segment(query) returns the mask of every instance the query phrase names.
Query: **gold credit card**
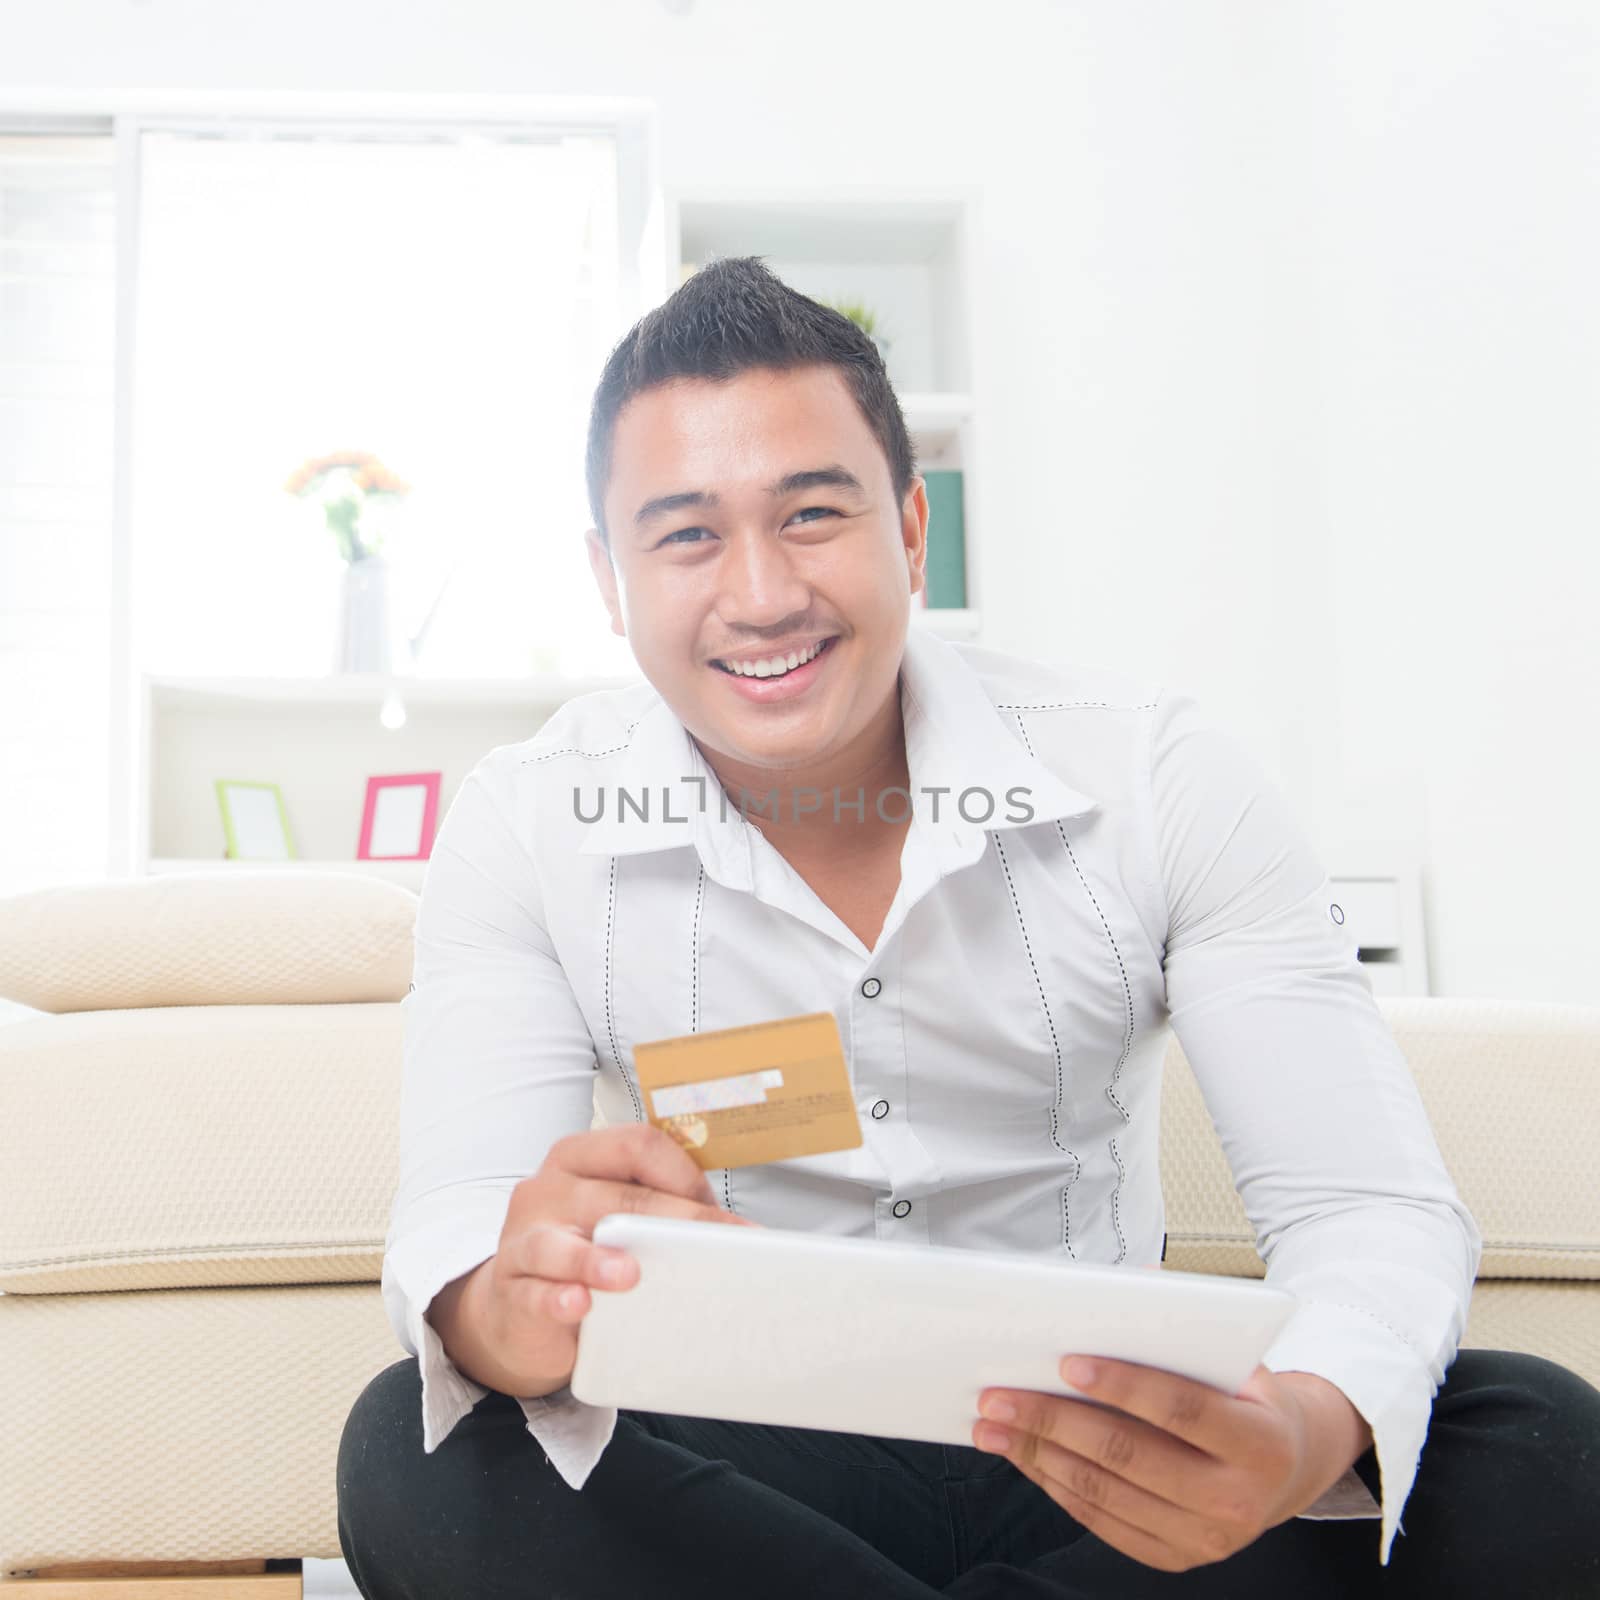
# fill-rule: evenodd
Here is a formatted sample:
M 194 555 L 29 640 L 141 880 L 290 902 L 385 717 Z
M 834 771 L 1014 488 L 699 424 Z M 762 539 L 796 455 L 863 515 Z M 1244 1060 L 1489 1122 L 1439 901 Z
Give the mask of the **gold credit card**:
M 704 1170 L 716 1170 L 859 1147 L 863 1140 L 837 1024 L 831 1012 L 817 1012 L 769 1022 L 675 1037 L 634 1046 L 635 1075 L 645 1096 L 648 1121 L 673 1137 Z

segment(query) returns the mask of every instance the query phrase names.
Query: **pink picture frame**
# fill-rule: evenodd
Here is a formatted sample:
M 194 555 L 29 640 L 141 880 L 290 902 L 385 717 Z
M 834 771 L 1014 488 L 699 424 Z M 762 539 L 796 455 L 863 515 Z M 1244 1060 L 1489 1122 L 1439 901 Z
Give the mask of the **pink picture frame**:
M 442 773 L 436 772 L 369 776 L 356 858 L 363 860 L 424 860 L 430 856 L 437 823 Z

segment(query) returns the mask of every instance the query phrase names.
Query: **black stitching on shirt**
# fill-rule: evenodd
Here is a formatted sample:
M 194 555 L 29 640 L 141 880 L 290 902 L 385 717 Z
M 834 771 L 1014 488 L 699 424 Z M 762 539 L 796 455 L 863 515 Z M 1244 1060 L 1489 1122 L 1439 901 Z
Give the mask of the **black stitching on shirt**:
M 1410 1349 L 1415 1352 L 1416 1348 L 1412 1338 L 1381 1315 L 1367 1306 L 1345 1301 L 1320 1301 L 1314 1297 L 1308 1297 L 1308 1303 L 1328 1305 L 1337 1309 L 1345 1309 L 1361 1313 L 1383 1327 Z
M 1126 1012 L 1124 1041 L 1121 1053 L 1105 1090 L 1106 1095 L 1123 1119 L 1125 1126 L 1131 1125 L 1131 1115 L 1114 1091 L 1121 1071 L 1130 1053 L 1134 1026 L 1134 1011 L 1129 980 L 1118 946 L 1102 911 L 1079 866 L 1061 821 L 1056 819 L 1056 830 L 1079 878 L 1100 919 L 1117 961 L 1124 991 Z M 1111 1217 L 1120 1245 L 1115 1264 L 1120 1264 L 1126 1257 L 1126 1242 L 1120 1226 L 1119 1213 L 1119 1197 L 1126 1173 L 1115 1139 L 1113 1135 L 1107 1143 L 1118 1171 L 1118 1179 L 1111 1198 Z
M 633 1101 L 636 1121 L 641 1123 L 645 1120 L 641 1104 L 630 1074 L 622 1061 L 617 1042 L 614 1023 L 614 999 L 612 977 L 612 956 L 617 858 L 613 854 L 610 858 L 610 867 L 608 887 L 607 922 L 604 958 L 604 999 L 607 1028 L 614 1060 Z
M 521 760 L 520 765 L 535 764 L 565 755 L 576 754 L 588 759 L 595 759 L 623 752 L 630 747 L 636 729 L 644 719 L 643 715 L 627 727 L 627 739 L 622 744 L 598 751 L 585 750 L 578 747 L 565 747 L 538 755 L 525 757 Z
M 690 1032 L 699 1032 L 698 991 L 698 981 L 701 911 L 705 878 L 705 868 L 701 861 L 698 871 L 691 946 L 691 1005 Z
M 700 1032 L 700 1020 L 698 994 L 698 982 L 701 941 L 700 934 L 706 872 L 702 861 L 698 867 L 695 902 L 691 940 L 691 1002 L 690 1033 Z M 731 1173 L 725 1168 L 722 1173 L 725 1207 L 732 1212 L 731 1193 Z
M 698 867 L 695 903 L 691 939 L 691 1004 L 690 1033 L 700 1032 L 700 1020 L 698 994 L 698 981 L 701 941 L 700 935 L 705 881 L 705 869 L 702 861 Z M 725 1168 L 722 1173 L 725 1205 L 728 1210 L 733 1210 L 731 1199 L 731 1173 Z
M 1535 1251 L 1589 1253 L 1596 1248 L 1591 1244 L 1554 1244 L 1538 1241 L 1498 1240 L 1485 1240 L 1485 1251 Z M 1192 1231 L 1176 1231 L 1171 1236 L 1182 1242 L 1202 1242 L 1247 1245 L 1254 1251 L 1255 1247 L 1249 1238 L 1237 1233 L 1212 1233 Z M 1484 1281 L 1520 1281 L 1510 1278 Z M 1549 1281 L 1588 1281 L 1559 1279 Z
M 1096 708 L 1126 710 L 1154 709 L 1158 702 L 1154 701 L 1132 706 L 1115 705 L 1106 701 L 1076 700 L 1075 701 L 1042 703 L 996 703 L 995 710 L 1029 711 L 1083 708 Z
M 1071 1157 L 1074 1164 L 1073 1176 L 1061 1191 L 1064 1248 L 1072 1259 L 1076 1259 L 1070 1240 L 1070 1225 L 1068 1191 L 1081 1174 L 1081 1162 L 1075 1153 L 1060 1142 L 1058 1113 L 1063 1093 L 1063 1064 L 1059 1042 L 1040 975 L 1031 952 L 1031 946 L 999 832 L 992 832 L 991 836 L 1010 894 L 1025 948 L 1054 1050 L 1056 1075 L 1056 1099 L 1050 1110 L 1051 1138 L 1056 1147 Z
M 1123 1119 L 1125 1127 L 1131 1125 L 1131 1115 L 1115 1094 L 1115 1086 L 1131 1050 L 1134 1030 L 1134 1009 L 1129 978 L 1112 931 L 1077 861 L 1062 821 L 1058 817 L 1054 825 L 1072 865 L 1101 922 L 1118 964 L 1125 998 L 1125 1028 L 1123 1046 L 1105 1091 L 1107 1097 Z M 1119 1206 L 1120 1192 L 1126 1177 L 1126 1170 L 1115 1139 L 1113 1135 L 1108 1141 L 1109 1150 L 1119 1175 L 1111 1196 L 1111 1217 L 1120 1247 L 1114 1264 L 1120 1264 L 1126 1258 L 1126 1240 L 1120 1225 Z M 1022 718 L 1019 713 L 1015 718 L 1020 738 L 1031 757 L 1035 755 Z

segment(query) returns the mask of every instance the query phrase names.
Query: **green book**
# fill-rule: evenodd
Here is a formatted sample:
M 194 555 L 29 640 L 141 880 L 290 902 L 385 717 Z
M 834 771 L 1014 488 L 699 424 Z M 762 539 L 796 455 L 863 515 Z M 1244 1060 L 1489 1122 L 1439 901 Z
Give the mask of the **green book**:
M 929 520 L 925 572 L 928 608 L 965 608 L 966 602 L 963 473 L 959 470 L 928 470 L 923 473 L 929 507 Z

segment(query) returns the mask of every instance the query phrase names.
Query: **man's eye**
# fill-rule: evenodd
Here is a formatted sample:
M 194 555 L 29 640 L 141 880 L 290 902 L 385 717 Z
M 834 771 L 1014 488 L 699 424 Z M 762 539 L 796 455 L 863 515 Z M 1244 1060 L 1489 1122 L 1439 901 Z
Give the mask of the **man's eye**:
M 708 531 L 697 527 L 677 530 L 663 538 L 660 543 L 664 545 L 669 543 L 678 542 L 688 543 L 701 542 L 698 537 L 692 537 Z M 794 518 L 803 518 L 814 520 L 807 514 L 816 512 L 822 517 L 836 517 L 842 514 L 835 508 L 823 506 L 808 506 L 794 513 Z

